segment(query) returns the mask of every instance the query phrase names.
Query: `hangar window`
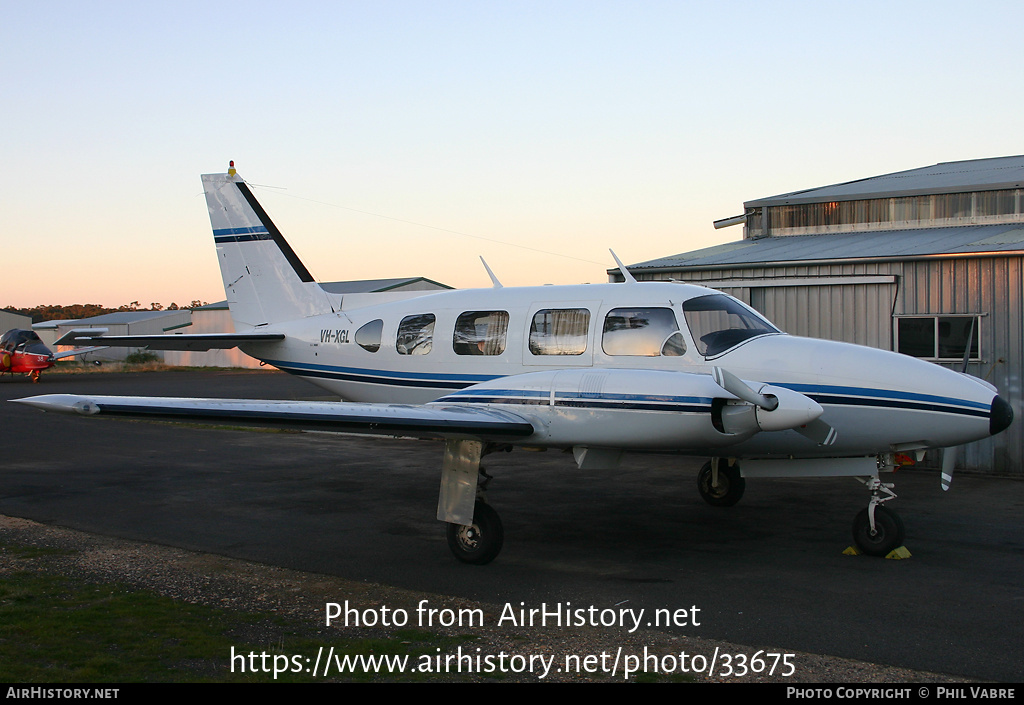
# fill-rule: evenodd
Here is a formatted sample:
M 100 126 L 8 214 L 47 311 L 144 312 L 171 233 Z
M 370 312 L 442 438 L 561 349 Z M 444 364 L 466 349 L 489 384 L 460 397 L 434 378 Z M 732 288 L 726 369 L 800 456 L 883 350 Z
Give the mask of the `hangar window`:
M 602 341 L 602 349 L 606 354 L 616 356 L 677 356 L 685 353 L 685 343 L 682 343 L 681 336 L 673 337 L 678 330 L 678 325 L 671 309 L 665 308 L 617 308 L 609 312 L 605 318 Z M 672 342 L 665 346 L 671 337 Z
M 781 332 L 757 313 L 734 298 L 721 294 L 715 294 L 689 299 L 683 303 L 684 315 L 692 336 L 701 355 L 710 357 L 720 354 L 753 337 Z
M 421 314 L 405 317 L 400 323 L 397 335 L 396 348 L 400 355 L 427 355 L 431 350 L 435 318 L 434 314 Z
M 769 207 L 770 229 L 773 234 L 789 234 L 794 235 L 833 231 L 870 230 L 911 227 L 959 225 L 972 218 L 985 223 L 1020 222 L 1022 214 L 1022 188 L 1000 190 L 906 196 L 848 201 L 781 205 Z M 751 234 L 760 231 L 760 213 L 755 211 L 748 215 L 747 227 Z
M 970 340 L 969 360 L 980 360 L 980 332 L 981 316 L 973 315 L 959 316 L 902 316 L 896 318 L 896 344 L 898 352 L 916 357 L 934 360 L 963 360 Z
M 355 336 L 355 342 L 364 349 L 372 353 L 377 352 L 380 348 L 382 337 L 383 322 L 380 318 L 363 325 L 357 330 Z
M 531 324 L 529 343 L 530 352 L 534 355 L 580 355 L 586 352 L 590 313 L 588 309 L 543 309 L 536 313 Z
M 492 356 L 502 354 L 505 349 L 509 315 L 504 311 L 471 311 L 460 314 L 456 322 L 453 339 L 454 351 L 459 355 L 485 355 Z

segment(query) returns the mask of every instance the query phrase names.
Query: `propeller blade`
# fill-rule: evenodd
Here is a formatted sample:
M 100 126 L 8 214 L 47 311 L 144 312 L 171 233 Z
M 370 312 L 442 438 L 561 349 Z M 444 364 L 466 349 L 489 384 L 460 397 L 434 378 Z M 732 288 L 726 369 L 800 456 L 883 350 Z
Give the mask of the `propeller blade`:
M 953 478 L 953 473 L 957 458 L 957 447 L 944 448 L 943 453 L 940 482 L 943 491 L 948 491 Z
M 975 325 L 977 319 L 972 317 L 962 364 L 961 369 L 961 373 L 966 373 L 970 359 Z
M 815 419 L 814 421 L 794 429 L 819 446 L 829 446 L 835 443 L 837 436 L 836 430 L 827 423 L 819 419 Z
M 713 367 L 712 376 L 715 382 L 726 391 L 743 400 L 767 411 L 772 411 L 778 407 L 778 399 L 761 394 L 750 387 L 735 375 L 720 367 Z

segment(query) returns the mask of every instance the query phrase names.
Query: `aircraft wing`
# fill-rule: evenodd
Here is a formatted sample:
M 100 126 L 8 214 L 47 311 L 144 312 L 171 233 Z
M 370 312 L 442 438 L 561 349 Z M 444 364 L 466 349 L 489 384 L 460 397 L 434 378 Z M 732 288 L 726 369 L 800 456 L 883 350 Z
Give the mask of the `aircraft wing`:
M 108 396 L 52 394 L 13 400 L 45 411 L 92 416 L 117 416 L 166 420 L 228 423 L 238 425 L 337 431 L 373 435 L 476 439 L 490 441 L 510 441 L 527 437 L 535 433 L 534 425 L 522 416 L 499 409 L 451 404 L 410 405 L 327 402 Z
M 70 331 L 54 343 L 58 345 L 76 345 L 84 343 L 97 343 L 110 347 L 147 347 L 152 350 L 177 350 L 204 351 L 214 349 L 228 349 L 236 347 L 241 343 L 252 342 L 281 341 L 286 337 L 283 333 L 246 333 L 176 334 L 109 336 L 97 334 L 106 329 L 80 329 Z

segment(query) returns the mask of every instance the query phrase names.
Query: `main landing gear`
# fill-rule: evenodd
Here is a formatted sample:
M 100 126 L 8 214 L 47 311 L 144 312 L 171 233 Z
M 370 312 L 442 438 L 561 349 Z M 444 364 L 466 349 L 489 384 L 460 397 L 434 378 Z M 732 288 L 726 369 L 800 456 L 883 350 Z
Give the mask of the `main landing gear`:
M 482 456 L 497 450 L 511 450 L 508 446 L 489 444 L 485 445 L 479 441 L 450 439 L 446 443 L 438 511 L 438 519 L 447 523 L 446 531 L 448 546 L 455 558 L 464 563 L 483 565 L 495 559 L 502 549 L 504 537 L 503 525 L 497 513 L 486 501 L 486 488 L 492 478 L 479 466 Z
M 503 545 L 503 527 L 499 516 L 493 508 L 481 500 L 476 500 L 474 508 L 473 523 L 468 526 L 452 523 L 447 523 L 447 541 L 450 549 L 455 557 L 462 562 L 480 565 L 489 563 L 497 556 Z
M 711 506 L 727 507 L 735 505 L 742 498 L 745 488 L 745 480 L 740 473 L 739 465 L 734 462 L 730 465 L 726 459 L 714 458 L 706 463 L 698 473 L 698 490 L 702 498 Z

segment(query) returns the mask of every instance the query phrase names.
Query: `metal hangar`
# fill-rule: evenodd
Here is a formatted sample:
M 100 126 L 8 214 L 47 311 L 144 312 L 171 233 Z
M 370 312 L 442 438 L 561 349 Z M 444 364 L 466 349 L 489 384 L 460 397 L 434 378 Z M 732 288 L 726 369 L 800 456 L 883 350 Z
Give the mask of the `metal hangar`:
M 967 358 L 967 372 L 995 384 L 1021 419 L 1024 352 L 1024 155 L 946 163 L 745 202 L 743 214 L 714 223 L 718 227 L 743 224 L 743 240 L 630 265 L 627 269 L 639 280 L 677 280 L 717 288 L 744 300 L 790 334 L 846 341 L 900 352 L 960 370 Z M 958 456 L 962 468 L 989 473 L 1024 476 L 1024 432 L 1019 421 L 1001 435 L 969 445 Z M 610 279 L 621 278 L 615 270 L 609 270 Z

